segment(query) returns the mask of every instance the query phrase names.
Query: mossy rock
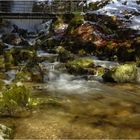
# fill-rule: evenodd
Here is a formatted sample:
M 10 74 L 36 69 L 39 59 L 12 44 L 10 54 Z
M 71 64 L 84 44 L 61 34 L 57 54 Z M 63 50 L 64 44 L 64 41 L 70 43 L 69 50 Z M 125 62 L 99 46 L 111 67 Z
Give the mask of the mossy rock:
M 2 96 L 0 98 L 0 116 L 6 116 L 19 117 L 27 115 L 29 115 L 28 110 L 30 106 L 31 95 L 30 94 L 29 90 L 19 82 L 19 83 L 11 85 L 11 86 L 4 91 L 2 92 Z
M 14 58 L 11 52 L 12 51 L 7 51 L 4 53 L 5 67 L 7 69 L 9 69 L 14 66 Z
M 104 74 L 103 77 L 104 81 L 111 82 L 124 83 L 133 82 L 137 82 L 137 73 L 138 75 L 137 70 L 136 64 L 124 64 L 113 68 Z
M 38 64 L 38 62 L 32 61 L 31 61 L 28 63 L 27 64 L 24 69 L 23 72 L 27 74 L 29 76 L 31 76 L 31 81 L 34 82 L 40 83 L 44 82 L 44 72 L 41 65 Z
M 6 46 L 0 39 L 0 55 L 3 55 L 4 51 L 4 50 L 6 47 Z
M 107 5 L 110 1 L 111 0 L 105 0 L 103 1 L 98 1 L 89 3 L 88 8 L 88 9 L 93 10 L 98 10 L 102 8 Z
M 3 91 L 5 89 L 5 85 L 4 81 L 0 79 L 0 91 Z
M 58 18 L 54 21 L 52 26 L 54 30 L 55 30 L 61 26 L 61 24 L 65 23 L 64 22 L 63 18 L 60 16 L 58 17 L 56 17 Z
M 105 68 L 99 66 L 95 68 L 96 74 L 98 76 L 103 76 L 105 74 L 106 70 Z
M 31 60 L 35 57 L 36 57 L 36 53 L 35 50 L 32 50 L 20 48 L 14 48 L 11 50 L 14 60 L 14 64 L 16 65 L 21 64 L 21 63 L 26 61 Z
M 84 16 L 79 13 L 77 13 L 77 15 L 76 13 L 70 22 L 69 27 L 68 25 L 67 33 L 69 34 L 73 34 L 75 30 L 78 26 L 82 25 L 84 21 Z
M 68 60 L 73 60 L 74 58 L 74 54 L 73 54 L 69 51 L 65 49 L 65 48 L 60 46 L 60 47 L 57 48 L 56 51 L 59 55 L 58 54 L 58 58 L 60 62 L 65 62 L 63 63 L 70 61 Z
M 3 55 L 0 55 L 0 69 L 5 69 L 5 60 Z
M 77 59 L 73 61 L 69 61 L 66 65 L 66 67 L 68 71 L 69 72 L 73 74 L 80 74 L 78 75 L 83 74 L 95 74 L 94 65 L 94 63 L 92 59 L 86 58 L 80 58 L 78 59 Z
M 137 65 L 139 68 L 140 66 L 140 37 L 138 37 L 134 39 L 133 45 L 135 48 L 135 54 Z
M 16 75 L 15 80 L 13 81 L 20 82 L 18 81 L 24 82 L 28 82 L 32 81 L 31 77 L 31 73 L 27 71 L 19 71 Z

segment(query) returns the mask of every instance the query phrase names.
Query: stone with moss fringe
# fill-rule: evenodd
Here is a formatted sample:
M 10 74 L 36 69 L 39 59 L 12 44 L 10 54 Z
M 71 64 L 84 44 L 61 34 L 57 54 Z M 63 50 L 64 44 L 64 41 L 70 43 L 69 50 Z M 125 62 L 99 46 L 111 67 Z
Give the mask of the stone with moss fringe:
M 95 74 L 94 63 L 92 59 L 86 58 L 78 58 L 78 59 L 71 61 L 69 61 L 66 65 L 66 67 L 68 71 L 69 72 L 73 74 L 79 74 L 77 75 L 86 74 Z
M 104 81 L 110 82 L 125 83 L 132 82 L 136 82 L 137 80 L 137 69 L 136 64 L 124 64 L 113 68 L 104 74 L 103 77 Z

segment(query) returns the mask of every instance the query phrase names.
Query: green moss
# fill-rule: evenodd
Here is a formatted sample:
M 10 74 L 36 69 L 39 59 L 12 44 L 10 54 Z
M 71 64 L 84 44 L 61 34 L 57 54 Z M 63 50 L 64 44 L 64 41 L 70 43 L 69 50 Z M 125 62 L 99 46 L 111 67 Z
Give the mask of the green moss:
M 91 66 L 92 64 L 93 66 L 93 60 L 92 59 L 84 58 L 81 58 L 77 59 L 73 61 L 71 61 L 68 63 L 69 65 L 78 67 L 87 68 Z
M 29 90 L 24 86 L 20 83 L 17 83 L 12 85 L 4 91 L 2 92 L 0 100 L 0 115 L 11 116 L 19 116 L 19 112 L 24 112 L 24 111 L 29 109 L 30 102 L 31 96 Z
M 23 49 L 15 48 L 14 47 L 12 51 L 11 49 L 12 53 L 12 54 L 14 58 L 14 62 L 16 65 L 20 64 L 22 64 L 20 63 L 25 61 L 32 60 L 35 56 L 36 58 L 36 54 L 35 50 Z
M 103 1 L 91 2 L 88 7 L 90 10 L 97 10 L 102 8 L 107 5 L 110 1 L 111 0 L 105 0 Z
M 83 24 L 84 20 L 84 16 L 79 13 L 75 14 L 72 20 L 71 20 L 69 25 L 67 31 L 69 34 L 73 34 L 75 29 L 82 24 Z
M 8 69 L 12 67 L 13 65 L 14 67 L 14 59 L 12 54 L 11 51 L 6 51 L 4 54 L 5 64 L 5 68 Z
M 94 74 L 95 70 L 94 69 L 94 64 L 92 59 L 84 58 L 80 58 L 78 59 L 77 59 L 73 61 L 69 61 L 66 65 L 66 67 L 69 73 L 70 72 L 71 73 L 80 75 L 81 74 Z
M 4 81 L 2 80 L 0 80 L 0 91 L 2 91 L 4 89 L 5 85 Z
M 74 59 L 74 55 L 69 51 L 65 49 L 65 48 L 60 46 L 60 47 L 57 48 L 56 51 L 59 55 L 58 57 L 59 61 L 64 62 L 68 62 L 69 60 L 73 60 Z
M 4 69 L 5 67 L 5 61 L 3 55 L 1 55 L 0 58 L 0 69 Z
M 105 69 L 102 67 L 97 67 L 96 69 L 98 77 L 99 76 L 103 76 L 105 72 Z
M 137 69 L 136 64 L 132 64 L 134 63 L 130 64 L 125 64 L 118 66 L 114 68 L 113 68 L 106 73 L 105 74 L 103 77 L 103 78 L 105 81 L 114 82 L 120 83 L 133 82 L 137 82 Z
M 57 16 L 57 20 L 53 23 L 53 28 L 55 29 L 59 28 L 60 25 L 64 23 L 64 21 L 62 17 L 60 15 L 58 18 Z
M 27 71 L 21 71 L 17 73 L 15 79 L 15 81 L 19 82 L 17 81 L 26 82 L 31 81 L 31 74 Z
M 86 54 L 86 51 L 84 49 L 80 49 L 78 52 L 79 55 L 82 56 Z

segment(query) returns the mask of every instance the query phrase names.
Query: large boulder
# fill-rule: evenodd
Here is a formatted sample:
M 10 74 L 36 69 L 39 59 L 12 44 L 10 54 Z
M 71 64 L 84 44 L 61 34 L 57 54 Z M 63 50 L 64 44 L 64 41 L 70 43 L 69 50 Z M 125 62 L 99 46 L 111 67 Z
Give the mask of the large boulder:
M 122 64 L 124 65 L 120 65 L 113 68 L 104 74 L 103 77 L 104 81 L 109 82 L 125 83 L 130 82 L 137 82 L 137 78 L 138 70 L 136 66 L 136 64 Z
M 68 46 L 68 48 L 66 49 L 68 49 L 76 53 L 80 52 L 78 51 L 82 49 L 83 49 L 89 54 L 93 54 L 91 53 L 95 52 L 95 49 L 98 48 L 104 47 L 106 45 L 106 41 L 107 40 L 103 39 L 102 35 L 96 26 L 96 25 L 91 24 L 90 22 L 82 23 L 82 19 L 81 21 L 75 21 L 75 24 L 73 23 L 74 21 L 71 23 L 70 24 L 67 30 L 67 38 L 65 38 L 65 43 L 64 43 L 66 47 Z

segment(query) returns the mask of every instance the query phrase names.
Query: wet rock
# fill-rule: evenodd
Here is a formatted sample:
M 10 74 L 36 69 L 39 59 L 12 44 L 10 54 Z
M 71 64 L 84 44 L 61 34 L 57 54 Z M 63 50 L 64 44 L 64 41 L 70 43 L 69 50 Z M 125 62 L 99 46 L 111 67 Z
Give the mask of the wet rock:
M 40 50 L 38 52 L 37 50 L 37 55 L 39 62 L 44 62 L 45 61 L 52 62 L 52 63 L 57 61 L 58 55 L 59 54 L 48 53 L 44 51 Z
M 6 34 L 2 36 L 2 38 L 3 42 L 13 45 L 20 45 L 22 42 L 22 40 L 17 33 L 13 33 L 9 34 Z
M 84 58 L 79 58 L 81 59 L 77 59 L 73 61 L 69 61 L 66 65 L 66 67 L 69 73 L 81 75 L 82 74 L 95 74 L 94 63 L 92 59 Z
M 84 16 L 80 14 L 75 14 L 71 20 L 68 27 L 68 33 L 71 33 L 72 34 L 74 30 L 75 29 L 80 26 L 80 25 L 84 23 Z
M 139 37 L 135 38 L 135 39 L 133 43 L 133 45 L 135 49 L 135 53 L 137 65 L 139 68 L 140 64 L 140 37 Z
M 101 8 L 102 8 L 108 4 L 111 0 L 105 0 L 103 1 L 99 1 L 93 2 L 91 1 L 88 5 L 88 9 L 94 11 L 92 10 L 97 10 Z
M 27 30 L 19 28 L 17 25 L 13 25 L 13 29 L 14 28 L 12 32 L 13 33 L 17 33 L 21 36 L 26 37 L 28 32 L 27 31 Z
M 99 77 L 103 76 L 107 69 L 100 66 L 97 66 L 96 68 L 95 66 L 96 76 L 101 76 Z
M 40 83 L 44 82 L 44 72 L 41 66 L 42 65 L 40 65 L 35 62 L 31 62 L 29 63 L 28 63 L 25 69 L 25 71 L 29 72 L 30 73 L 32 82 L 38 82 L 36 83 L 40 82 L 38 83 L 42 82 Z
M 6 46 L 2 41 L 1 39 L 0 42 L 0 54 L 1 56 L 4 52 L 4 48 L 5 50 Z
M 59 19 L 54 23 L 53 30 L 54 28 L 54 33 L 58 35 L 60 34 L 60 35 L 64 34 L 67 28 L 68 28 L 68 24 L 64 23 L 61 19 Z
M 5 68 L 5 63 L 4 56 L 2 55 L 0 55 L 0 70 L 6 69 Z
M 59 61 L 62 62 L 66 62 L 70 60 L 73 60 L 75 57 L 71 52 L 67 50 L 63 47 L 59 46 L 56 50 L 59 55 L 58 56 Z
M 5 51 L 4 54 L 5 68 L 7 70 L 14 66 L 14 58 L 11 51 L 9 50 L 10 51 Z
M 48 4 L 49 4 L 48 1 L 43 2 L 45 1 L 37 1 L 39 2 L 34 2 L 32 10 L 34 12 L 43 12 L 46 8 L 46 10 L 50 10 L 48 9 L 50 8 Z
M 31 60 L 36 57 L 36 53 L 35 50 L 28 48 L 30 49 L 18 48 L 14 48 L 10 51 L 12 51 L 12 54 L 14 58 L 15 64 L 18 64 L 16 65 L 23 63 L 21 62 L 26 62 L 30 60 Z
M 0 88 L 2 92 L 5 88 L 5 83 L 3 79 L 2 80 L 3 76 L 0 80 Z M 0 95 L 1 97 L 1 92 Z
M 57 46 L 59 46 L 61 38 L 61 36 L 55 36 L 45 39 L 43 39 L 40 44 L 40 47 L 41 45 L 44 50 L 46 47 L 46 50 L 51 49 L 52 49 Z
M 135 64 L 122 64 L 124 65 L 117 66 L 113 68 L 104 74 L 103 77 L 104 81 L 109 82 L 125 83 L 132 82 L 137 82 L 137 68 Z
M 117 47 L 118 47 L 117 52 L 117 57 L 119 61 L 124 61 L 122 62 L 127 61 L 135 61 L 135 49 L 132 45 L 132 41 L 127 40 L 123 42 L 121 42 L 119 43 Z
M 43 82 L 44 80 L 43 81 L 44 77 L 43 79 L 44 76 L 43 71 L 39 68 L 41 67 L 34 67 L 33 69 L 32 67 L 31 74 L 31 78 L 33 82 Z
M 4 125 L 0 124 L 0 139 L 2 140 L 7 139 L 11 139 L 13 136 L 13 130 L 10 128 Z
M 48 21 L 44 23 L 43 23 L 37 27 L 37 29 L 39 33 L 39 34 L 43 33 L 47 35 L 48 33 L 49 35 L 49 31 L 52 21 L 51 19 L 50 21 Z
M 85 20 L 93 22 L 96 22 L 98 27 L 100 27 L 100 29 L 107 34 L 112 34 L 116 29 L 116 32 L 121 25 L 122 27 L 122 23 L 121 21 L 116 18 L 118 17 L 113 16 L 109 16 L 101 14 L 94 12 L 96 13 L 92 12 L 94 13 L 87 13 L 85 16 Z
M 19 81 L 24 82 L 31 82 L 32 81 L 31 77 L 31 73 L 27 71 L 21 71 L 17 72 L 17 73 L 15 77 L 14 81 L 19 82 Z
M 79 52 L 82 48 L 87 54 L 91 54 L 94 53 L 96 48 L 104 47 L 106 44 L 106 42 L 102 37 L 100 33 L 94 25 L 89 23 L 85 23 L 81 24 L 77 26 L 69 25 L 71 27 L 68 27 L 67 37 L 65 42 L 65 46 L 69 46 L 70 47 L 66 47 L 70 50 L 76 53 L 80 53 Z

